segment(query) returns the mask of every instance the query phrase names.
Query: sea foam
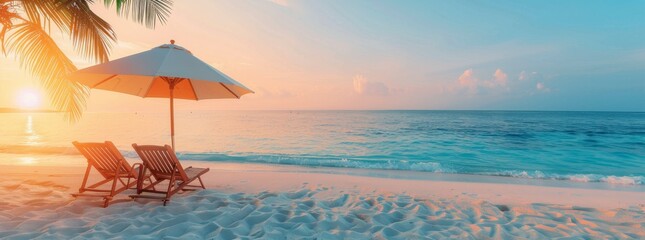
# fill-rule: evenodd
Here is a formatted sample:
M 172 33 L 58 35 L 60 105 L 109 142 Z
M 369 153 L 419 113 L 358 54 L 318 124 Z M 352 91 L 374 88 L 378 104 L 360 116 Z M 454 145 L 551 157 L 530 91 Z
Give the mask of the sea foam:
M 439 173 L 449 173 L 508 177 L 534 179 L 563 180 L 578 182 L 601 182 L 620 185 L 645 185 L 645 176 L 623 176 L 592 174 L 561 174 L 545 172 L 537 170 L 514 170 L 480 171 L 464 170 L 457 167 L 452 167 L 446 166 L 438 162 L 413 160 L 383 160 L 376 157 L 350 158 L 335 156 L 328 156 L 324 157 L 318 156 L 277 154 L 273 155 L 263 154 L 230 154 L 232 155 L 217 153 L 188 153 L 179 153 L 181 159 L 204 161 L 222 161 L 256 163 L 264 163 L 320 167 L 356 168 L 363 169 L 400 170 L 417 171 Z M 136 156 L 132 153 L 126 153 L 127 156 Z

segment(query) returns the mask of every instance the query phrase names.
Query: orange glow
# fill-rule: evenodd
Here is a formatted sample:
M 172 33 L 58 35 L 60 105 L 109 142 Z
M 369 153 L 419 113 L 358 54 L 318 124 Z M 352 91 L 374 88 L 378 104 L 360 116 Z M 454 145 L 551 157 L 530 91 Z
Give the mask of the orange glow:
M 18 162 L 22 165 L 33 165 L 38 163 L 34 157 L 21 157 L 19 158 L 20 162 Z
M 23 89 L 18 92 L 17 96 L 16 101 L 18 107 L 24 109 L 35 109 L 40 107 L 42 103 L 41 100 L 41 94 L 37 91 L 33 89 Z

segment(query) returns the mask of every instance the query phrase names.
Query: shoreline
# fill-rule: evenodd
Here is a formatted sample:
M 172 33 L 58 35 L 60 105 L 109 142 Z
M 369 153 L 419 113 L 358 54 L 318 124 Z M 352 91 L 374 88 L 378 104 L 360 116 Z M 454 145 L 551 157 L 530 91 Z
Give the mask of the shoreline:
M 450 198 L 461 195 L 498 204 L 513 205 L 526 205 L 535 203 L 554 204 L 590 207 L 604 209 L 624 208 L 632 206 L 645 205 L 645 185 L 616 185 L 594 182 L 575 182 L 559 180 L 514 178 L 510 177 L 410 171 L 402 170 L 359 169 L 254 163 L 224 162 L 214 162 L 182 160 L 182 166 L 208 167 L 212 170 L 203 177 L 208 189 L 221 190 L 227 192 L 235 192 L 290 191 L 306 185 L 323 185 L 339 189 L 354 191 L 358 194 L 377 191 L 385 191 L 400 194 L 404 193 L 429 198 Z M 77 189 L 82 179 L 86 164 L 81 156 L 63 155 L 52 159 L 48 162 L 7 164 L 0 161 L 0 179 L 30 179 L 34 181 L 61 181 L 61 185 L 67 186 L 71 189 Z M 132 163 L 137 162 L 136 158 L 127 160 Z M 51 174 L 52 168 L 57 173 Z
M 590 189 L 620 191 L 635 192 L 645 192 L 645 185 L 639 184 L 614 184 L 606 182 L 580 182 L 571 180 L 557 179 L 528 178 L 498 175 L 490 175 L 459 173 L 445 172 L 435 172 L 410 170 L 388 169 L 352 168 L 320 166 L 299 165 L 268 163 L 258 163 L 254 162 L 250 163 L 234 161 L 204 161 L 182 160 L 184 162 L 190 162 L 198 165 L 203 163 L 207 165 L 211 163 L 218 165 L 224 165 L 229 164 L 233 165 L 254 166 L 266 166 L 271 167 L 274 171 L 289 172 L 299 172 L 329 174 L 345 175 L 361 177 L 370 177 L 388 179 L 436 181 L 447 182 L 478 183 L 504 184 L 515 185 L 523 185 L 545 187 L 552 187 L 582 189 Z
M 281 171 L 288 171 L 322 173 L 385 178 L 417 180 L 433 180 L 453 182 L 467 182 L 538 186 L 591 189 L 622 191 L 645 192 L 645 184 L 639 184 L 639 180 L 628 179 L 627 183 L 622 183 L 621 178 L 634 178 L 634 176 L 619 176 L 609 175 L 604 177 L 620 179 L 616 182 L 589 180 L 584 178 L 588 176 L 601 176 L 597 174 L 587 174 L 571 175 L 581 180 L 573 179 L 539 178 L 531 177 L 488 174 L 412 170 L 402 169 L 386 169 L 307 165 L 283 163 L 259 162 L 247 162 L 235 160 L 218 160 L 214 161 L 202 160 L 180 160 L 184 162 L 192 162 L 198 165 L 219 164 L 238 164 L 251 166 L 255 165 L 260 166 L 273 166 Z M 43 165 L 58 166 L 62 164 L 69 166 L 85 166 L 85 159 L 72 147 L 37 147 L 40 153 L 32 153 L 34 146 L 20 146 L 18 150 L 4 151 L 7 147 L 12 149 L 16 146 L 0 146 L 0 165 L 21 166 L 36 165 Z M 125 155 L 126 159 L 131 163 L 140 161 L 137 157 L 133 158 Z M 183 159 L 180 154 L 179 158 Z M 643 178 L 638 176 L 635 178 Z
M 210 171 L 202 177 L 207 189 L 179 193 L 164 207 L 160 201 L 142 200 L 132 201 L 127 197 L 133 190 L 119 194 L 108 208 L 102 208 L 101 200 L 84 198 L 74 199 L 70 194 L 77 191 L 83 178 L 85 163 L 82 157 L 59 156 L 52 159 L 12 160 L 0 159 L 0 238 L 14 239 L 89 238 L 225 238 L 306 238 L 397 239 L 442 238 L 511 239 L 520 238 L 539 239 L 563 237 L 584 238 L 644 238 L 645 192 L 529 185 L 509 182 L 493 182 L 453 181 L 463 176 L 423 173 L 402 180 L 400 175 L 413 174 L 407 171 L 338 169 L 248 163 L 182 161 L 183 167 L 209 167 Z M 513 179 L 502 177 L 490 177 L 495 181 Z M 94 173 L 89 179 L 98 177 Z M 477 176 L 469 180 L 481 179 Z

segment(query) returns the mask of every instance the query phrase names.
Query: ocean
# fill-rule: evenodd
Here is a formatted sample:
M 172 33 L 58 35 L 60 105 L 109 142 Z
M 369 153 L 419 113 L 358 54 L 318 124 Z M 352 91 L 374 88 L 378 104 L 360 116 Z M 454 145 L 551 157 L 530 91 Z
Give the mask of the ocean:
M 204 161 L 227 161 L 349 168 L 384 169 L 548 179 L 583 182 L 603 182 L 622 185 L 645 185 L 645 113 L 607 112 L 456 111 L 215 111 L 211 112 L 176 112 L 176 149 L 181 159 Z M 0 113 L 0 154 L 23 154 L 35 151 L 48 154 L 63 154 L 73 152 L 72 141 L 113 141 L 126 157 L 137 157 L 130 144 L 170 144 L 168 113 L 99 113 L 87 112 L 79 122 L 72 124 L 64 121 L 60 113 Z

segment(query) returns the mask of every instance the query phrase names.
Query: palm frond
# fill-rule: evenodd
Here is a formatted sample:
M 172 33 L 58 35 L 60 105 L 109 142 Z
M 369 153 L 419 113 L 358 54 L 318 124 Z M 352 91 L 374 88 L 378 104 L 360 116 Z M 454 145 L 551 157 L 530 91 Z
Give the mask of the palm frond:
M 59 11 L 58 6 L 57 8 L 58 2 L 57 0 L 20 0 L 20 4 L 22 9 L 27 16 L 30 21 L 40 23 L 42 27 L 47 27 L 51 29 L 50 23 L 53 22 L 59 29 L 68 33 L 69 29 L 68 28 L 71 16 L 68 12 L 63 11 Z
M 157 22 L 164 24 L 166 23 L 167 19 L 170 15 L 173 2 L 172 0 L 104 0 L 105 6 L 110 6 L 116 3 L 117 13 L 122 16 L 125 15 L 126 18 L 131 17 L 135 21 L 139 23 L 145 24 L 146 27 L 150 28 L 154 28 Z
M 76 50 L 86 58 L 99 62 L 104 62 L 108 61 L 109 53 L 113 42 L 116 42 L 116 35 L 109 24 L 97 15 L 91 11 L 91 10 L 86 0 L 68 0 L 61 3 L 58 7 L 61 11 L 67 11 L 70 15 L 69 32 Z
M 40 79 L 42 84 L 45 89 L 52 104 L 57 110 L 66 112 L 66 118 L 71 121 L 76 121 L 80 118 L 85 107 L 85 99 L 89 94 L 89 90 L 79 83 L 67 80 L 66 76 L 77 69 L 68 57 L 64 54 L 45 30 L 41 27 L 40 23 L 31 21 L 26 21 L 14 25 L 7 40 L 8 49 L 18 58 L 20 64 L 36 77 Z
M 13 27 L 13 23 L 14 19 L 22 19 L 16 12 L 12 4 L 5 0 L 0 0 L 0 24 L 2 25 L 2 29 L 0 29 L 0 48 L 2 53 L 6 55 L 5 42 L 5 38 L 7 31 Z
M 122 8 L 122 6 L 125 1 L 126 0 L 104 0 L 104 4 L 106 8 L 108 8 L 112 6 L 114 4 L 116 4 L 116 8 L 117 12 L 120 12 Z
M 46 91 L 53 107 L 66 113 L 65 117 L 69 120 L 76 121 L 80 118 L 85 107 L 85 100 L 89 94 L 89 89 L 79 83 L 67 80 L 65 76 L 77 70 L 73 63 L 61 50 L 49 35 L 52 24 L 71 37 L 76 51 L 86 58 L 101 62 L 107 61 L 112 42 L 116 42 L 116 35 L 109 24 L 91 11 L 89 4 L 94 0 L 0 0 L 0 7 L 9 5 L 6 9 L 0 8 L 0 21 L 1 26 L 0 33 L 0 44 L 4 52 L 5 42 L 9 53 L 13 53 L 23 67 L 39 79 Z M 154 28 L 157 22 L 165 23 L 170 14 L 172 0 L 103 0 L 107 7 L 116 4 L 117 12 L 121 16 L 131 17 L 137 22 L 144 24 L 150 28 Z M 16 14 L 16 6 L 21 10 Z
M 49 22 L 53 22 L 61 30 L 67 34 L 72 38 L 73 46 L 77 52 L 87 59 L 99 62 L 106 62 L 113 42 L 116 42 L 116 35 L 108 23 L 92 12 L 88 4 L 88 0 L 21 0 L 22 6 L 28 18 L 35 22 L 40 22 L 43 27 L 48 26 Z M 41 18 L 42 15 L 42 20 L 35 20 Z

